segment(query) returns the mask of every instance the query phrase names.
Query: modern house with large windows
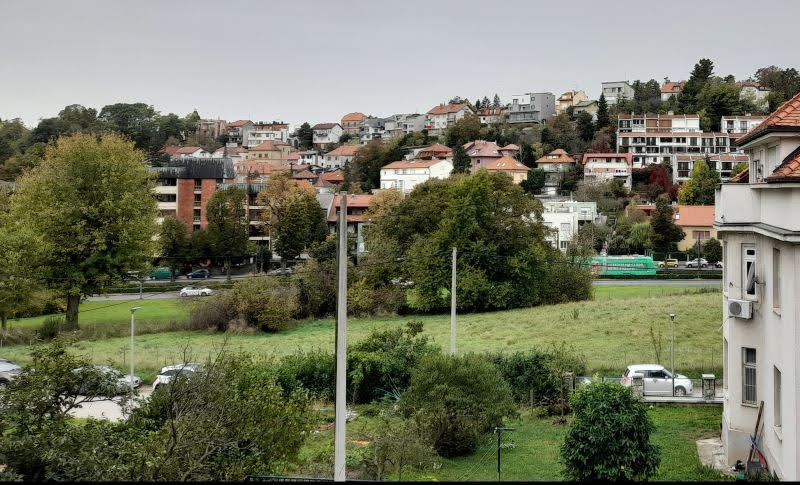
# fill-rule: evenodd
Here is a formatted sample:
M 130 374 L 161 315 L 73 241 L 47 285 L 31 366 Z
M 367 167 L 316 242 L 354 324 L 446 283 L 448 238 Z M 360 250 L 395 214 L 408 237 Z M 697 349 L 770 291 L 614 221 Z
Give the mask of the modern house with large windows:
M 728 464 L 747 460 L 754 430 L 759 459 L 782 480 L 800 480 L 800 332 L 800 182 L 800 93 L 780 107 L 759 125 L 737 140 L 738 147 L 750 156 L 749 169 L 733 177 L 717 188 L 714 226 L 723 244 L 723 333 L 724 403 L 722 422 L 722 439 Z M 760 413 L 762 423 L 755 430 Z

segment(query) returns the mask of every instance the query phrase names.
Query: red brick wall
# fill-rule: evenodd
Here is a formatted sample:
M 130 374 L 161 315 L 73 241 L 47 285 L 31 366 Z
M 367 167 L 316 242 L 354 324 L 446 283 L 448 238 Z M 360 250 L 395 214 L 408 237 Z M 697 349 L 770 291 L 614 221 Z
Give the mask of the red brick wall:
M 177 218 L 186 225 L 189 230 L 192 231 L 193 217 L 194 185 L 194 179 L 177 179 Z
M 208 202 L 216 190 L 216 179 L 202 179 L 201 200 L 201 226 L 204 230 L 207 226 L 206 211 L 206 207 Z

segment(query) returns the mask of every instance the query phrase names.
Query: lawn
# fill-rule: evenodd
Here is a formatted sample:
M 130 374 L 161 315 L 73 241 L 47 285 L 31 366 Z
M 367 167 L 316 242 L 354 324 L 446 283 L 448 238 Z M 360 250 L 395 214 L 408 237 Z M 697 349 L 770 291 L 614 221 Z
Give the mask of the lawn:
M 695 440 L 718 436 L 721 416 L 721 407 L 711 406 L 653 406 L 649 412 L 656 428 L 652 441 L 661 448 L 661 463 L 654 480 L 674 481 L 709 480 L 717 477 L 698 473 L 699 462 Z M 503 443 L 514 443 L 514 448 L 504 448 L 501 453 L 501 475 L 503 480 L 514 481 L 550 481 L 562 479 L 558 453 L 568 427 L 553 424 L 552 419 L 535 417 L 530 411 L 524 410 L 519 419 L 505 423 L 515 431 L 503 435 Z M 472 456 L 455 459 L 438 459 L 441 468 L 407 472 L 403 476 L 403 480 L 449 481 L 497 481 L 496 460 L 496 435 L 486 434 L 483 443 Z M 292 474 L 314 475 L 325 476 L 331 466 L 333 432 L 326 429 L 312 434 L 301 453 L 301 464 Z M 365 447 L 368 436 L 364 431 L 372 425 L 372 418 L 361 416 L 348 424 L 349 462 L 360 453 L 358 448 Z
M 566 342 L 585 356 L 590 370 L 621 373 L 627 364 L 655 361 L 650 335 L 651 324 L 657 333 L 660 325 L 663 340 L 662 362 L 668 359 L 670 327 L 669 314 L 676 313 L 676 368 L 683 373 L 708 369 L 721 376 L 721 336 L 719 329 L 722 320 L 719 290 L 698 292 L 698 288 L 668 287 L 596 287 L 596 300 L 498 312 L 466 314 L 458 316 L 458 352 L 516 351 Z M 183 360 L 184 353 L 190 360 L 204 360 L 224 346 L 230 351 L 248 351 L 256 354 L 277 356 L 313 348 L 333 351 L 335 323 L 333 319 L 299 321 L 289 330 L 273 334 L 222 334 L 205 331 L 195 332 L 186 331 L 155 333 L 138 336 L 136 340 L 137 371 L 144 377 L 163 365 Z M 365 337 L 371 330 L 401 325 L 410 320 L 423 321 L 425 333 L 443 348 L 449 348 L 449 315 L 428 315 L 378 318 L 350 318 L 348 324 L 348 337 L 351 342 Z M 97 340 L 85 340 L 74 343 L 73 348 L 99 363 L 109 363 L 121 368 L 126 368 L 129 345 L 127 336 Z M 29 361 L 27 345 L 0 349 L 0 356 L 24 363 Z M 154 300 L 146 303 L 164 307 L 167 314 L 179 315 L 186 311 L 178 301 Z M 97 313 L 110 312 L 108 317 L 127 322 L 129 318 L 128 304 L 95 311 Z M 91 311 L 82 316 L 83 325 L 88 325 Z M 166 317 L 155 309 L 150 318 Z M 147 316 L 143 309 L 137 315 L 137 321 Z M 94 325 L 101 325 L 103 320 L 97 319 Z

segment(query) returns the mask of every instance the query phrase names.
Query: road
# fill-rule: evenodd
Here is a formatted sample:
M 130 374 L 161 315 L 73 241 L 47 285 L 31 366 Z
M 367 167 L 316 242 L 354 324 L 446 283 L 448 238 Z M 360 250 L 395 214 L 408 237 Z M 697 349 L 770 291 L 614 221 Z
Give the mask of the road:
M 114 293 L 116 294 L 111 294 L 96 296 L 92 296 L 87 298 L 88 301 L 122 301 L 139 299 L 139 293 Z M 142 293 L 142 298 L 151 300 L 179 298 L 179 291 L 170 291 L 168 292 L 146 292 Z
M 111 400 L 94 401 L 81 404 L 80 408 L 73 409 L 69 413 L 72 417 L 83 418 L 104 419 L 114 421 L 118 421 L 124 419 L 122 409 L 119 403 L 120 399 L 116 398 Z M 138 391 L 140 397 L 145 398 L 149 397 L 152 392 L 152 386 L 143 385 Z
M 721 286 L 721 280 L 711 279 L 683 279 L 669 280 L 647 279 L 632 279 L 628 280 L 622 279 L 599 279 L 592 282 L 596 286 L 685 286 L 689 287 L 708 286 Z

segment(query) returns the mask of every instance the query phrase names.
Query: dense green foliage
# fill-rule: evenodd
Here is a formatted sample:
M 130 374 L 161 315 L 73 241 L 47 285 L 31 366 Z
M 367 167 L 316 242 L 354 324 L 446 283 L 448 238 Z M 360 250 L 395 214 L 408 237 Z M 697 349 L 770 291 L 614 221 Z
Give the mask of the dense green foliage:
M 174 216 L 168 216 L 163 219 L 159 231 L 158 237 L 159 255 L 165 260 L 166 266 L 170 268 L 171 274 L 171 281 L 175 281 L 176 271 L 183 266 L 190 253 L 190 245 L 189 234 L 186 225 L 179 220 Z
M 222 261 L 230 279 L 230 270 L 233 258 L 244 256 L 247 248 L 249 224 L 248 211 L 246 204 L 247 196 L 245 191 L 239 188 L 233 187 L 223 190 L 219 190 L 214 193 L 206 205 L 206 214 L 207 224 L 206 233 L 215 258 Z
M 452 356 L 437 354 L 426 357 L 413 372 L 409 389 L 403 396 L 401 403 L 405 416 L 414 418 L 431 438 L 434 448 L 439 455 L 447 457 L 468 455 L 474 452 L 478 445 L 479 436 L 493 427 L 501 425 L 503 418 L 515 416 L 517 412 L 509 385 L 495 365 L 484 358 L 473 354 L 462 356 Z
M 615 383 L 595 383 L 580 388 L 573 393 L 570 400 L 574 415 L 561 449 L 565 478 L 576 481 L 593 480 L 646 480 L 655 474 L 660 462 L 660 451 L 658 447 L 650 443 L 650 436 L 655 429 L 647 412 L 647 404 L 633 396 L 632 390 Z
M 528 404 L 532 400 L 535 405 L 546 405 L 558 400 L 559 396 L 559 387 L 563 379 L 562 373 L 566 371 L 576 375 L 584 375 L 586 371 L 584 358 L 565 352 L 557 347 L 548 351 L 534 350 L 509 354 L 491 354 L 487 357 L 495 364 L 511 387 L 515 401 Z
M 651 239 L 653 248 L 656 252 L 665 253 L 672 251 L 676 243 L 680 241 L 684 238 L 683 230 L 674 223 L 673 216 L 673 210 L 670 204 L 669 198 L 666 194 L 662 194 L 657 200 L 655 209 L 652 214 L 650 224 L 652 228 L 652 234 Z
M 683 184 L 678 193 L 678 199 L 681 204 L 694 205 L 713 205 L 715 198 L 715 190 L 720 181 L 719 173 L 715 170 L 709 167 L 707 160 L 695 160 L 690 179 Z

